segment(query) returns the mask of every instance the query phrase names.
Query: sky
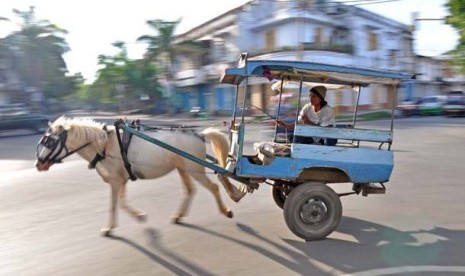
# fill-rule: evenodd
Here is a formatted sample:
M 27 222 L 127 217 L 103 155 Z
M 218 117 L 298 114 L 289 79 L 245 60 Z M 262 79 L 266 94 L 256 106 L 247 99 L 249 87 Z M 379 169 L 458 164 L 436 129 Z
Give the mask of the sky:
M 78 1 L 38 0 L 0 0 L 0 17 L 11 18 L 13 22 L 0 21 L 0 38 L 17 28 L 12 10 L 17 9 L 23 11 L 28 10 L 28 6 L 34 6 L 37 19 L 45 19 L 68 31 L 66 39 L 71 49 L 64 57 L 70 73 L 81 72 L 88 82 L 92 82 L 95 78 L 95 73 L 98 69 L 97 58 L 100 54 L 110 55 L 116 53 L 111 43 L 118 40 L 126 42 L 128 46 L 128 50 L 130 58 L 140 58 L 145 50 L 146 44 L 135 42 L 139 36 L 147 34 L 154 34 L 147 26 L 145 22 L 151 19 L 173 20 L 182 19 L 177 30 L 177 34 L 185 32 L 223 13 L 248 2 L 244 0 L 141 0 L 95 1 L 83 0 Z M 412 24 L 412 13 L 417 12 L 419 19 L 437 19 L 444 18 L 447 14 L 447 9 L 443 6 L 448 0 L 379 0 L 369 4 L 357 6 L 405 24 Z M 414 50 L 418 55 L 433 56 L 439 55 L 454 48 L 458 38 L 457 32 L 451 27 L 438 20 L 419 20 L 414 33 Z M 337 0 L 342 3 L 348 1 L 351 4 L 358 1 L 344 0 Z

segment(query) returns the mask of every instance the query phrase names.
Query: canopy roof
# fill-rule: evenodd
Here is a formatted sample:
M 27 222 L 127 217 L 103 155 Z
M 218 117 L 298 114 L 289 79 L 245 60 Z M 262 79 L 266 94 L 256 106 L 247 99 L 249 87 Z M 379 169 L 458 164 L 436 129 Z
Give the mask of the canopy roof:
M 365 86 L 373 83 L 393 85 L 397 85 L 399 82 L 408 80 L 413 78 L 412 74 L 401 73 L 393 71 L 362 68 L 307 62 L 274 60 L 247 60 L 242 67 L 226 69 L 224 74 L 221 79 L 221 83 L 233 84 L 238 85 L 244 80 L 246 76 L 264 77 L 271 81 L 274 79 L 279 80 L 283 79 L 287 81 L 300 81 L 312 83 L 330 84 L 354 86 Z

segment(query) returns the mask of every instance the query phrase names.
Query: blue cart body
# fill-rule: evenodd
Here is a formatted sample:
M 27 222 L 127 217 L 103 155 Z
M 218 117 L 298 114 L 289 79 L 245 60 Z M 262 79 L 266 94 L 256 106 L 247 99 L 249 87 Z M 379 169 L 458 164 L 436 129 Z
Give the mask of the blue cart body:
M 293 136 L 318 137 L 328 139 L 337 139 L 338 144 L 330 146 L 311 144 L 286 143 L 291 151 L 287 155 L 263 156 L 256 148 L 257 156 L 243 155 L 243 151 L 245 132 L 245 112 L 236 118 L 234 113 L 230 126 L 230 137 L 231 147 L 227 169 L 233 174 L 243 179 L 250 179 L 254 182 L 259 182 L 268 179 L 278 181 L 283 180 L 297 185 L 302 182 L 315 181 L 326 183 L 352 182 L 357 184 L 378 183 L 384 183 L 389 180 L 394 166 L 394 160 L 393 153 L 390 149 L 393 136 L 393 122 L 389 130 L 365 129 L 355 127 L 357 112 L 356 107 L 353 122 L 344 128 L 333 128 L 304 125 L 296 125 Z M 411 79 L 412 75 L 389 71 L 350 67 L 307 62 L 272 60 L 255 60 L 249 59 L 245 56 L 241 61 L 239 67 L 227 69 L 220 82 L 237 86 L 236 93 L 236 106 L 244 111 L 249 105 L 249 90 L 248 80 L 252 77 L 262 78 L 265 82 L 274 79 L 283 81 L 300 83 L 300 89 L 304 83 L 354 87 L 358 87 L 360 92 L 361 88 L 373 83 L 391 86 L 392 90 L 396 94 L 396 87 L 400 82 Z M 239 93 L 243 93 L 242 97 L 243 103 L 238 103 Z M 362 147 L 361 142 L 370 146 Z M 274 140 L 271 146 L 278 145 Z

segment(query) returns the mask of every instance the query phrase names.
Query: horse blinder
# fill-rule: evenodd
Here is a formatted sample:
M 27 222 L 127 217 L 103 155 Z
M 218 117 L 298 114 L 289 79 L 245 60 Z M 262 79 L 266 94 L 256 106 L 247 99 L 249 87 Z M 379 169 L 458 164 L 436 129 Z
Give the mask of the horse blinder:
M 59 134 L 46 133 L 41 139 L 38 144 L 36 148 L 36 156 L 40 162 L 44 162 L 61 163 L 63 158 L 67 156 L 67 154 L 60 158 L 57 158 L 61 153 L 64 149 L 68 152 L 65 145 L 67 137 L 67 133 L 68 132 L 64 131 Z M 40 156 L 44 149 L 48 149 L 49 151 L 44 158 Z M 60 149 L 57 151 L 58 147 Z

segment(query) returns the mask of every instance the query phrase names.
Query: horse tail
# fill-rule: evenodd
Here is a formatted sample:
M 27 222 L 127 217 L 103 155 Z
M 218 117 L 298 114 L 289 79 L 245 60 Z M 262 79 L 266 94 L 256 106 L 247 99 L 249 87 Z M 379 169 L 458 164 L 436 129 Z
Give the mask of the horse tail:
M 219 164 L 221 167 L 225 168 L 229 150 L 229 142 L 226 135 L 217 129 L 211 128 L 206 128 L 202 133 L 207 140 L 209 140 L 212 146 L 212 149 L 215 154 Z M 227 193 L 233 201 L 238 202 L 247 192 L 240 190 L 232 184 L 227 176 L 222 174 L 218 174 L 218 178 L 222 184 L 225 188 Z
M 212 128 L 206 128 L 202 133 L 210 142 L 212 146 L 212 149 L 216 156 L 218 160 L 219 165 L 224 168 L 225 167 L 229 149 L 229 142 L 225 134 L 220 131 L 220 130 Z

